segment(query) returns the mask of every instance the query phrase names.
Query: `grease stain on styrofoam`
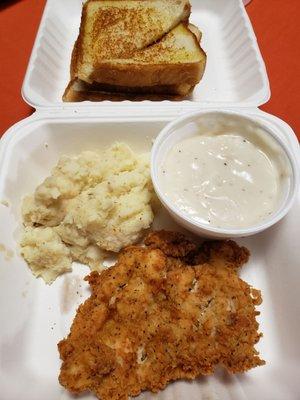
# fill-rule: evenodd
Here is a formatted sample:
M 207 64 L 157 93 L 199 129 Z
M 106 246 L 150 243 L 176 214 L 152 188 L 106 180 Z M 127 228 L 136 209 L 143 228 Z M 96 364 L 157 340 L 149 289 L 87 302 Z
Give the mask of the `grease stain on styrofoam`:
M 11 249 L 7 248 L 4 244 L 0 243 L 0 253 L 3 253 L 5 261 L 9 261 L 14 257 L 14 253 Z
M 81 303 L 83 295 L 82 288 L 82 277 L 75 275 L 66 275 L 63 282 L 60 293 L 60 309 L 62 314 L 68 314 L 73 308 L 75 303 Z

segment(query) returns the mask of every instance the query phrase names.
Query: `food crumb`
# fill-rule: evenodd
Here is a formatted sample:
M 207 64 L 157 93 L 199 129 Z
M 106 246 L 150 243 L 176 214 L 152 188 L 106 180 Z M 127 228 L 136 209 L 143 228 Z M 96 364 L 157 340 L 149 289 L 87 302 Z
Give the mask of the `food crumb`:
M 9 207 L 9 202 L 6 200 L 0 200 L 0 204 L 1 204 L 6 207 Z
M 12 250 L 7 249 L 6 252 L 6 257 L 4 257 L 8 260 L 10 260 L 12 257 L 13 259 L 14 253 Z
M 79 284 L 80 280 L 80 276 L 75 276 L 71 277 L 69 276 L 65 276 L 64 279 L 63 285 L 61 289 L 60 298 L 60 309 L 62 313 L 63 314 L 67 314 L 72 308 L 76 302 L 77 299 L 80 294 L 81 296 L 81 290 L 78 288 L 82 287 Z
M 5 261 L 9 261 L 14 255 L 14 252 L 12 251 L 13 250 L 7 249 L 5 245 L 0 243 L 0 252 L 3 252 L 4 253 L 4 257 Z

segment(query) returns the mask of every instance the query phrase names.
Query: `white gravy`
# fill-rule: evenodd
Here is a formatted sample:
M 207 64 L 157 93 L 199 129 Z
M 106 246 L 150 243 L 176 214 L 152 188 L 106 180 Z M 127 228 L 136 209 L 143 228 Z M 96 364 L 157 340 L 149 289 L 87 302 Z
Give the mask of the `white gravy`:
M 248 227 L 267 218 L 277 209 L 281 194 L 281 180 L 285 174 L 274 161 L 265 149 L 257 146 L 251 142 L 246 137 L 235 134 L 198 135 L 184 139 L 169 150 L 160 168 L 159 177 L 163 191 L 176 207 L 193 219 L 199 222 L 209 224 L 214 227 L 225 228 L 243 228 Z

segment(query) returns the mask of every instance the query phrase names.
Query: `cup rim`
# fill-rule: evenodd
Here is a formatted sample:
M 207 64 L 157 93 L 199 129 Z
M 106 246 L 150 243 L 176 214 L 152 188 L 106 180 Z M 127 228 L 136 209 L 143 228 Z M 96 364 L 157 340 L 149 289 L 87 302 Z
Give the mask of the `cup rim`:
M 299 187 L 299 180 L 298 163 L 293 152 L 284 140 L 266 123 L 265 124 L 252 117 L 236 111 L 211 109 L 209 110 L 203 110 L 186 114 L 177 118 L 166 125 L 160 132 L 154 142 L 151 153 L 151 177 L 155 191 L 160 200 L 167 209 L 173 213 L 179 218 L 195 228 L 215 235 L 242 236 L 246 236 L 260 232 L 274 225 L 286 215 L 294 203 Z M 160 146 L 172 135 L 176 134 L 176 127 L 181 126 L 184 122 L 189 123 L 201 115 L 216 114 L 231 116 L 237 116 L 256 125 L 262 129 L 272 137 L 282 149 L 290 162 L 291 170 L 291 184 L 289 188 L 288 196 L 285 201 L 271 217 L 265 221 L 252 225 L 247 228 L 221 228 L 209 226 L 203 223 L 196 221 L 176 207 L 166 195 L 161 190 L 157 172 L 158 168 L 156 159 Z

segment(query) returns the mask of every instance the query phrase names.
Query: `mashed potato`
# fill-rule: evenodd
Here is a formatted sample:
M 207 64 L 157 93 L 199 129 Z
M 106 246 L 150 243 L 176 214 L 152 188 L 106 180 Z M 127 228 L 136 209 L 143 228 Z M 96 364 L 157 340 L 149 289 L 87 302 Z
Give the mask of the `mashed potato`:
M 22 240 L 21 253 L 22 255 L 28 263 L 33 273 L 37 277 L 42 276 L 46 283 L 52 283 L 56 278 L 60 274 L 71 270 L 71 266 L 72 260 L 70 251 L 60 238 L 53 228 L 47 227 L 27 227 L 24 232 Z
M 153 213 L 151 207 L 153 192 L 150 176 L 148 155 L 136 156 L 126 144 L 117 143 L 102 153 L 90 152 L 84 152 L 76 156 L 63 156 L 53 170 L 51 176 L 38 186 L 34 194 L 25 198 L 22 207 L 23 220 L 26 227 L 21 243 L 21 253 L 36 276 L 42 276 L 47 283 L 51 283 L 59 274 L 70 270 L 72 260 L 89 265 L 91 269 L 98 269 L 102 267 L 102 263 L 107 251 L 117 252 L 125 246 L 132 244 L 140 239 L 145 229 L 149 228 L 153 220 Z

